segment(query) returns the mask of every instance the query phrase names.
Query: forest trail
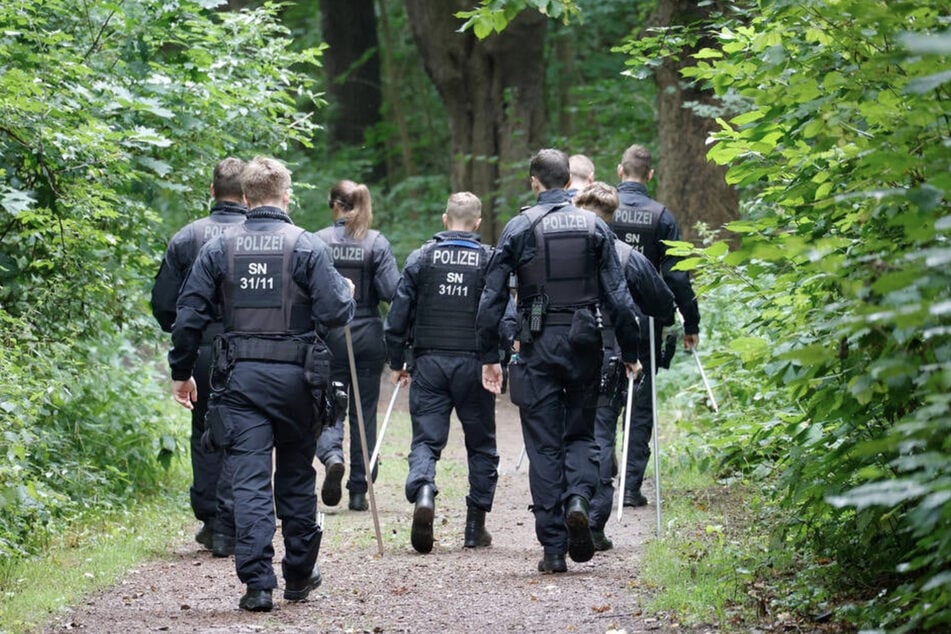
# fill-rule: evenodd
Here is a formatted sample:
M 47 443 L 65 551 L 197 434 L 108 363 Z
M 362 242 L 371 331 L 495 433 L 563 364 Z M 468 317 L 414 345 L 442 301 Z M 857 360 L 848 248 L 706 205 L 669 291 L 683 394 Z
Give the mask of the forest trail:
M 372 515 L 346 510 L 346 492 L 342 505 L 325 510 L 324 535 L 319 560 L 324 582 L 305 603 L 288 603 L 282 599 L 283 585 L 275 591 L 275 609 L 269 613 L 247 613 L 236 607 L 244 588 L 234 573 L 233 558 L 216 559 L 192 540 L 193 526 L 165 557 L 138 565 L 117 584 L 52 619 L 41 631 L 142 632 L 617 632 L 714 631 L 707 628 L 693 630 L 641 612 L 640 600 L 650 592 L 637 579 L 644 541 L 654 538 L 655 508 L 625 509 L 621 524 L 612 516 L 606 531 L 616 547 L 581 565 L 570 561 L 566 574 L 542 575 L 535 570 L 542 551 L 534 536 L 526 460 L 515 469 L 522 444 L 518 413 L 505 394 L 497 400 L 497 421 L 501 470 L 493 512 L 486 519 L 494 540 L 491 548 L 472 550 L 462 548 L 467 483 L 463 436 L 455 417 L 448 445 L 436 469 L 440 495 L 436 498 L 435 546 L 431 554 L 420 555 L 411 548 L 409 537 L 412 508 L 403 493 L 409 438 L 406 388 L 400 390 L 381 453 L 381 470 L 374 489 L 384 544 L 384 556 L 378 556 Z M 381 425 L 393 388 L 384 378 L 379 414 Z M 279 527 L 275 540 L 277 572 L 283 552 Z M 324 471 L 318 466 L 318 487 Z

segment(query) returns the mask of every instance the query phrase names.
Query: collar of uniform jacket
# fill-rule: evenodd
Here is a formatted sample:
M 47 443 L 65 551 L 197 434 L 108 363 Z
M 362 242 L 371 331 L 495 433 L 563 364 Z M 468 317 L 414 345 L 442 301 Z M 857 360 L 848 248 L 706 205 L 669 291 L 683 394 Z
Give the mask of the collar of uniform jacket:
M 289 216 L 281 209 L 277 207 L 267 206 L 261 206 L 250 210 L 247 215 L 248 220 L 261 219 L 276 220 L 288 223 L 293 224 Z

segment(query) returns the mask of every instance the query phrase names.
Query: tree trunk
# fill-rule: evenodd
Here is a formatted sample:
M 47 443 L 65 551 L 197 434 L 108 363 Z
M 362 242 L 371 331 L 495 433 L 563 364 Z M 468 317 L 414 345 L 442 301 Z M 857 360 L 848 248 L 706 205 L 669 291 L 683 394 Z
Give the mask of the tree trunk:
M 694 227 L 697 222 L 703 222 L 715 229 L 738 216 L 738 192 L 725 181 L 726 168 L 718 166 L 706 158 L 708 135 L 718 127 L 713 119 L 698 116 L 683 104 L 693 102 L 708 105 L 719 105 L 712 93 L 687 84 L 680 74 L 679 70 L 693 61 L 689 54 L 701 48 L 714 45 L 712 41 L 701 39 L 694 49 L 682 52 L 681 61 L 666 59 L 656 73 L 658 108 L 658 159 L 656 163 L 657 185 L 656 198 L 668 207 L 676 217 L 685 240 L 696 240 L 698 236 Z M 657 7 L 649 22 L 649 26 L 685 25 L 707 20 L 711 12 L 718 8 L 712 5 L 703 7 L 693 0 L 659 0 Z
M 506 217 L 517 209 L 518 199 L 527 190 L 528 160 L 542 141 L 545 117 L 544 96 L 544 44 L 548 19 L 536 11 L 524 11 L 502 32 L 480 41 L 469 31 L 458 33 L 461 22 L 453 13 L 473 7 L 471 0 L 405 0 L 413 35 L 425 67 L 445 105 L 450 126 L 451 186 L 454 191 L 469 190 L 483 201 L 482 236 L 493 243 L 498 237 Z M 502 173 L 525 176 L 502 180 Z
M 360 145 L 364 143 L 364 131 L 380 122 L 381 98 L 380 67 L 376 19 L 373 0 L 350 0 L 346 3 L 332 0 L 320 0 L 323 39 L 329 46 L 323 56 L 323 65 L 327 75 L 327 97 L 330 104 L 328 134 L 331 143 L 337 145 L 343 144 Z

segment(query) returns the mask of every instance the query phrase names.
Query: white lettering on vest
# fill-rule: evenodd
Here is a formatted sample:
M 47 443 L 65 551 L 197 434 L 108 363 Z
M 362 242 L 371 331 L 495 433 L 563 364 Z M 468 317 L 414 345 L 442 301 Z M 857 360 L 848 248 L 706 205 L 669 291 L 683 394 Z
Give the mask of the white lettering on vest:
M 559 232 L 581 230 L 586 229 L 587 225 L 585 215 L 576 213 L 550 213 L 542 218 L 542 233 Z
M 635 208 L 619 207 L 615 212 L 613 218 L 613 222 L 617 224 L 638 225 L 649 226 L 653 224 L 653 219 L 650 211 L 640 210 Z
M 282 252 L 284 249 L 284 236 L 280 234 L 249 234 L 237 236 L 235 246 L 236 253 Z
M 203 242 L 207 242 L 223 233 L 227 225 L 217 224 L 209 224 L 204 227 Z
M 438 248 L 432 250 L 432 264 L 437 265 L 457 265 L 471 267 L 479 267 L 481 250 L 464 249 L 442 249 Z
M 362 262 L 364 259 L 364 248 L 359 246 L 339 245 L 333 245 L 331 248 L 332 257 L 335 262 Z

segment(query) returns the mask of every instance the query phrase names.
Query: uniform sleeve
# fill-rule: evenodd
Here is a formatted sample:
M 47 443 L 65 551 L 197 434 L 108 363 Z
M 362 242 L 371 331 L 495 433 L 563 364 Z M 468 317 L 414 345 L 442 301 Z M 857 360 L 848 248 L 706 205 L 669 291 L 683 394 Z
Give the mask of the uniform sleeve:
M 499 329 L 499 333 L 501 338 L 501 343 L 505 358 L 508 358 L 519 333 L 519 318 L 515 300 L 510 292 L 509 296 Z
M 190 258 L 182 258 L 182 252 L 187 245 L 182 230 L 174 235 L 167 248 L 161 265 L 152 287 L 151 294 L 151 307 L 153 315 L 163 331 L 171 333 L 176 314 L 176 304 L 179 293 L 192 263 Z
M 671 325 L 674 321 L 675 299 L 672 292 L 648 259 L 635 250 L 632 250 L 625 266 L 625 273 L 629 289 L 636 304 L 643 314 L 653 317 L 663 326 Z
M 293 271 L 294 280 L 305 290 L 312 301 L 311 313 L 316 328 L 330 328 L 344 326 L 352 320 L 356 305 L 345 279 L 334 267 L 329 248 L 314 233 L 306 233 L 300 236 L 295 253 L 296 258 Z
M 386 345 L 389 367 L 394 370 L 400 370 L 406 360 L 407 345 L 410 341 L 418 294 L 417 282 L 420 263 L 421 249 L 416 249 L 407 259 L 402 276 L 399 280 L 384 323 L 384 337 Z
M 677 257 L 666 254 L 667 248 L 661 241 L 660 248 L 663 254 L 660 261 L 660 272 L 668 286 L 674 294 L 675 301 L 684 319 L 684 328 L 685 334 L 699 334 L 700 314 L 698 304 L 687 271 L 675 271 L 671 269 L 681 259 Z M 669 210 L 665 209 L 660 219 L 657 239 L 660 241 L 666 240 L 677 241 L 681 239 L 678 225 Z
M 605 223 L 598 218 L 595 231 L 599 260 L 599 275 L 602 292 L 602 301 L 607 307 L 615 332 L 616 337 L 622 351 L 622 359 L 626 362 L 633 362 L 637 360 L 637 354 L 639 330 L 635 310 L 635 305 L 615 249 L 613 236 Z
M 480 299 L 476 321 L 476 326 L 480 356 L 483 364 L 500 363 L 500 324 L 511 296 L 508 289 L 508 280 L 511 273 L 517 269 L 522 259 L 530 256 L 524 247 L 524 234 L 528 227 L 527 220 L 521 215 L 514 218 L 507 224 L 489 261 L 484 278 L 484 286 Z
M 384 235 L 379 234 L 373 248 L 374 271 L 374 283 L 378 296 L 387 303 L 391 302 L 396 292 L 396 288 L 400 278 L 399 269 L 390 244 Z
M 218 237 L 202 247 L 185 281 L 177 300 L 176 317 L 172 332 L 172 348 L 168 354 L 172 380 L 185 380 L 190 377 L 197 355 L 203 331 L 216 315 L 215 307 L 220 302 L 217 295 L 218 281 L 222 278 L 221 259 L 221 241 Z

